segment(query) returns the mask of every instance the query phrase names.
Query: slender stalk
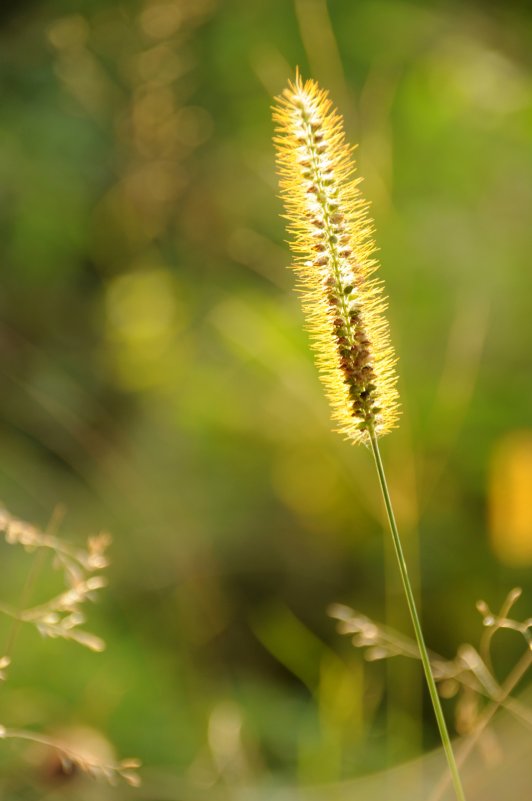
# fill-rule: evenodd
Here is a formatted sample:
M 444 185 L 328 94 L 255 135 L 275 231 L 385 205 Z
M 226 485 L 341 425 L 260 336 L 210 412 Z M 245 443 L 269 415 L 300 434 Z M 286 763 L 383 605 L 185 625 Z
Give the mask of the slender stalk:
M 465 801 L 465 796 L 446 724 L 431 667 L 411 584 L 390 497 L 377 439 L 374 431 L 371 427 L 369 431 L 372 450 L 378 475 L 400 573 L 425 675 L 444 750 L 447 760 L 457 799 Z

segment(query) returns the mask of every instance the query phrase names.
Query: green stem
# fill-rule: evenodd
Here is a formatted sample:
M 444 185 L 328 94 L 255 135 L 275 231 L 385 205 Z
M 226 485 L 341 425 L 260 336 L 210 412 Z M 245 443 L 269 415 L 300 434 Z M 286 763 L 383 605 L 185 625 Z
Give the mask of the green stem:
M 369 430 L 371 445 L 386 510 L 402 581 L 411 618 L 430 695 L 456 795 L 459 801 L 465 801 L 465 796 L 445 720 L 429 659 L 416 606 L 394 513 L 375 431 L 371 427 Z

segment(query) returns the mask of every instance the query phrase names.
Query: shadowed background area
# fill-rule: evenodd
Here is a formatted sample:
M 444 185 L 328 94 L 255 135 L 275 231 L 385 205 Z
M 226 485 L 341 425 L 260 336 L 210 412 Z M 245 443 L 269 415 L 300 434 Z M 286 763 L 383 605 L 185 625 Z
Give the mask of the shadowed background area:
M 107 737 L 120 755 L 138 755 L 145 764 L 143 790 L 95 785 L 81 777 L 65 778 L 46 753 L 13 740 L 0 745 L 1 791 L 6 799 L 158 799 L 235 798 L 251 787 L 287 801 L 305 786 L 313 798 L 331 798 L 319 785 L 339 783 L 382 770 L 366 797 L 400 786 L 385 771 L 438 745 L 437 733 L 417 664 L 400 657 L 369 662 L 326 614 L 336 601 L 409 636 L 410 626 L 384 522 L 370 451 L 352 447 L 330 431 L 329 411 L 309 351 L 293 283 L 274 168 L 270 106 L 297 66 L 330 90 L 356 151 L 365 196 L 371 200 L 394 345 L 399 356 L 402 425 L 381 443 L 411 571 L 421 601 L 427 642 L 450 659 L 462 643 L 478 644 L 482 634 L 481 597 L 495 612 L 513 586 L 525 589 L 511 614 L 521 621 L 530 613 L 532 548 L 532 448 L 530 347 L 532 159 L 531 13 L 526 3 L 281 0 L 91 0 L 3 3 L 0 12 L 0 249 L 2 260 L 0 343 L 0 499 L 12 513 L 45 529 L 58 502 L 65 508 L 58 535 L 77 544 L 104 528 L 113 534 L 109 587 L 89 612 L 90 629 L 108 642 L 101 655 L 21 629 L 2 691 L 2 724 L 75 738 Z M 505 727 L 484 737 L 471 760 L 471 798 L 486 798 L 484 767 L 494 766 L 509 798 L 519 798 L 526 765 L 517 748 L 504 773 Z M 56 585 L 52 566 L 2 542 L 2 601 L 16 606 L 30 570 L 31 603 Z M 527 648 L 520 633 L 502 630 L 493 639 L 491 672 L 502 683 Z M 467 691 L 443 702 L 462 735 L 474 729 L 485 700 Z M 530 742 L 530 713 L 521 708 L 511 743 Z M 2 644 L 12 624 L 2 622 Z

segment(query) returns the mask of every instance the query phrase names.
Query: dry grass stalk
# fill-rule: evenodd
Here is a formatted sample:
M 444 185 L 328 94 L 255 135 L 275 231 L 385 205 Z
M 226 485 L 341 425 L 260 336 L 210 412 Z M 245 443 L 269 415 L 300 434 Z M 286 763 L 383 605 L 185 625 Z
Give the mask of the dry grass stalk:
M 103 651 L 106 645 L 100 637 L 79 628 L 85 621 L 85 616 L 81 608 L 84 603 L 93 599 L 96 591 L 106 586 L 107 581 L 99 572 L 110 564 L 105 553 L 112 539 L 106 532 L 88 539 L 86 548 L 78 548 L 73 546 L 49 532 L 44 531 L 12 515 L 5 508 L 0 508 L 0 531 L 8 545 L 21 545 L 26 552 L 47 551 L 52 552 L 54 568 L 62 570 L 66 587 L 63 591 L 43 603 L 19 610 L 0 602 L 0 612 L 13 619 L 15 627 L 8 640 L 5 653 L 0 659 L 0 681 L 7 679 L 7 671 L 11 664 L 10 651 L 14 643 L 18 625 L 29 622 L 44 636 L 72 640 L 94 651 Z M 23 729 L 10 728 L 0 724 L 0 739 L 12 739 L 29 741 L 52 749 L 57 755 L 66 773 L 78 770 L 92 777 L 114 784 L 120 779 L 135 787 L 140 784 L 140 778 L 136 770 L 141 764 L 136 758 L 117 761 L 102 759 L 89 751 L 81 751 L 56 738 Z

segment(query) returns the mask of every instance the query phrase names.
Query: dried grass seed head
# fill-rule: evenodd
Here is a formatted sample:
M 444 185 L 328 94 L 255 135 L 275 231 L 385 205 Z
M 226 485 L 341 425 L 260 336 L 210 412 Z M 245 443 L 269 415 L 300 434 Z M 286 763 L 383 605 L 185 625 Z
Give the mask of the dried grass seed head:
M 340 432 L 355 442 L 367 442 L 372 429 L 378 437 L 387 433 L 396 426 L 398 415 L 398 395 L 396 387 L 395 356 L 389 340 L 388 326 L 384 313 L 386 306 L 380 282 L 370 277 L 378 266 L 374 258 L 373 227 L 367 212 L 367 204 L 359 192 L 351 146 L 346 143 L 342 118 L 334 109 L 327 93 L 311 80 L 304 82 L 298 73 L 277 101 L 272 114 L 277 125 L 275 139 L 280 186 L 286 214 L 303 306 L 319 371 L 332 407 L 332 416 Z

